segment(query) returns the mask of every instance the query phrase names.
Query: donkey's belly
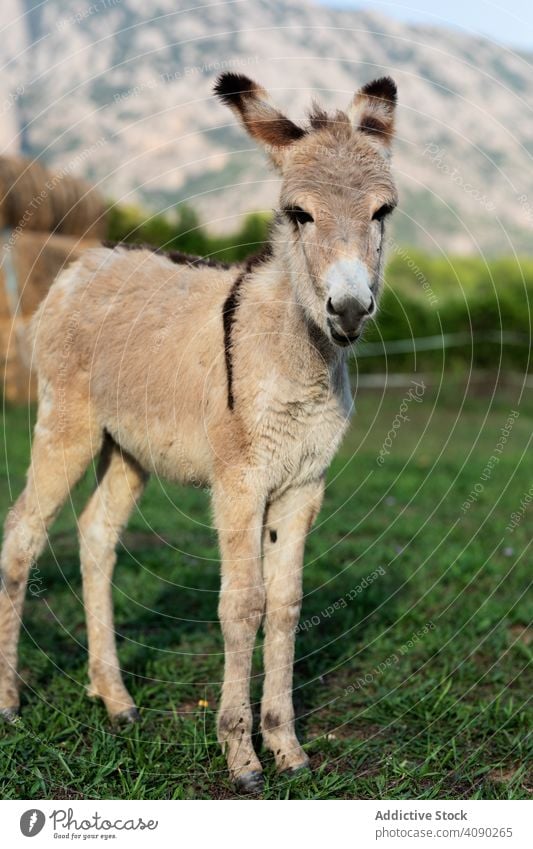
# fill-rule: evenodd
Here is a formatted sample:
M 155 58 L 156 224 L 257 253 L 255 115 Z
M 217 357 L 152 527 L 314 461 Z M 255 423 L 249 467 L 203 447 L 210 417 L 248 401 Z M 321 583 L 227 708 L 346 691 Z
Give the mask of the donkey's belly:
M 170 419 L 138 416 L 129 415 L 123 409 L 119 418 L 106 421 L 105 428 L 119 445 L 139 462 L 143 468 L 159 477 L 196 486 L 206 485 L 211 481 L 212 475 L 211 452 L 203 428 L 199 428 L 196 422 L 185 417 L 177 424 Z

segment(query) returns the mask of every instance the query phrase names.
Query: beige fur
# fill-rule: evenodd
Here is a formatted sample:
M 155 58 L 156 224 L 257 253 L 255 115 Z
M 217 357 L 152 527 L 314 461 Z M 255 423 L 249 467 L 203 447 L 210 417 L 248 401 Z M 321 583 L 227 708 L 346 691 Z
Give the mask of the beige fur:
M 265 681 L 261 717 L 263 737 L 280 770 L 294 770 L 308 763 L 295 735 L 291 692 L 295 629 L 300 612 L 304 541 L 322 500 L 325 473 L 346 429 L 351 404 L 344 347 L 334 341 L 332 325 L 344 346 L 373 313 L 360 304 L 365 279 L 378 299 L 383 223 L 371 219 L 376 209 L 396 203 L 388 159 L 393 110 L 389 81 L 381 81 L 386 108 L 378 110 L 379 83 L 358 93 L 354 124 L 342 112 L 331 118 L 316 111 L 304 131 L 262 103 L 263 90 L 240 77 L 225 74 L 216 89 L 257 139 L 265 143 L 282 176 L 281 209 L 275 223 L 270 254 L 247 267 L 215 268 L 179 263 L 152 251 L 100 248 L 89 251 L 56 280 L 34 321 L 34 354 L 39 383 L 39 408 L 27 485 L 6 521 L 2 560 L 3 587 L 0 596 L 0 708 L 9 718 L 19 705 L 16 666 L 17 642 L 28 571 L 43 547 L 50 523 L 91 460 L 101 451 L 99 485 L 78 523 L 89 642 L 90 692 L 102 698 L 111 717 L 135 718 L 135 707 L 122 681 L 114 640 L 111 589 L 116 543 L 149 473 L 210 486 L 222 560 L 222 580 L 219 609 L 226 654 L 218 730 L 232 776 L 243 790 L 259 789 L 261 767 L 251 742 L 252 718 L 249 697 L 250 666 L 257 630 L 265 620 Z M 364 128 L 365 102 L 370 116 L 390 117 L 390 125 Z M 294 222 L 295 206 L 314 219 L 305 223 Z M 332 313 L 330 286 L 341 306 Z

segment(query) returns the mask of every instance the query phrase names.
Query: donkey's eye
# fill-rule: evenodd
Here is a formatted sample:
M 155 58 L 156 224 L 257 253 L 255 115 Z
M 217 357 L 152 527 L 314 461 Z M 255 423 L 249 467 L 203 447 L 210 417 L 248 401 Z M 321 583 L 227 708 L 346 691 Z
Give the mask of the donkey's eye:
M 293 224 L 301 224 L 310 223 L 314 221 L 312 215 L 299 206 L 293 206 L 291 207 L 285 207 L 284 210 L 285 213 L 289 219 Z
M 384 204 L 374 212 L 372 216 L 372 220 L 381 221 L 393 211 L 394 207 L 390 204 Z

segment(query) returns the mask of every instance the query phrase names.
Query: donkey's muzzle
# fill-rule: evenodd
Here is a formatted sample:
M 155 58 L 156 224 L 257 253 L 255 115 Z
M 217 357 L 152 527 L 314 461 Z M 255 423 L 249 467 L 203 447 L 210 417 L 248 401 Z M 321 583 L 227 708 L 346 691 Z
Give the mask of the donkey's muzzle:
M 358 298 L 347 296 L 335 301 L 330 297 L 326 305 L 328 316 L 327 322 L 331 337 L 336 344 L 346 346 L 355 342 L 359 337 L 366 320 L 374 314 L 376 307 L 374 297 L 370 294 L 366 303 L 362 303 Z
M 332 339 L 338 345 L 345 346 L 354 342 L 359 336 L 366 320 L 376 312 L 376 306 L 368 270 L 364 264 L 357 258 L 337 260 L 328 270 L 326 280 L 327 298 L 326 307 L 328 328 Z

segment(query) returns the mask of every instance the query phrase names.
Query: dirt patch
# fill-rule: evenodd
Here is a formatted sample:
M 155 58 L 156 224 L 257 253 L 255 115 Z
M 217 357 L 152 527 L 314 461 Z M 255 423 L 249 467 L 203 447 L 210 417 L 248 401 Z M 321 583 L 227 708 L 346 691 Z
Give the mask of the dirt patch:
M 509 627 L 508 634 L 512 642 L 518 641 L 527 646 L 531 645 L 533 642 L 533 627 L 521 625 L 516 625 Z
M 519 769 L 519 765 L 515 764 L 516 765 L 505 765 L 492 770 L 486 776 L 491 780 L 498 783 L 508 783 L 512 781 Z

